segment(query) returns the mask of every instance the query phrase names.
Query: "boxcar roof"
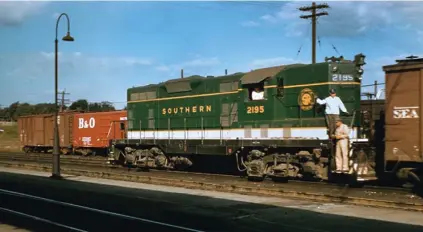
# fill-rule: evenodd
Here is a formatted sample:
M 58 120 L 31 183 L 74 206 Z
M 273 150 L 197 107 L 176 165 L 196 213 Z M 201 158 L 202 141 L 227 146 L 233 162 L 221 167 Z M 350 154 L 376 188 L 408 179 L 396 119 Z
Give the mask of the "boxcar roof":
M 383 71 L 387 72 L 396 71 L 408 70 L 415 69 L 423 69 L 423 58 L 411 59 L 407 58 L 409 59 L 400 59 L 395 61 L 398 63 L 394 64 L 388 65 L 382 67 Z

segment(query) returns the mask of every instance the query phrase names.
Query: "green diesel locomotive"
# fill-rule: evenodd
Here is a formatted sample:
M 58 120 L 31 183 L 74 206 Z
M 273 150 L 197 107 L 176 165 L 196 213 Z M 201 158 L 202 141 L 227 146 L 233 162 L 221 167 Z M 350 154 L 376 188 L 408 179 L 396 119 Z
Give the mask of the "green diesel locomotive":
M 351 115 L 341 117 L 351 130 L 350 141 L 351 145 L 350 160 L 351 173 L 360 175 L 371 174 L 372 166 L 366 167 L 366 173 L 358 173 L 359 165 L 353 147 L 367 141 L 364 134 L 360 132 L 360 113 L 355 114 L 360 108 L 360 87 L 365 56 L 358 53 L 353 61 L 332 57 L 321 63 L 311 64 L 295 64 L 258 69 L 250 72 L 214 77 L 194 76 L 170 80 L 162 83 L 128 89 L 127 120 L 128 120 L 127 139 L 111 141 L 109 160 L 115 163 L 123 163 L 143 167 L 182 169 L 195 164 L 191 158 L 195 156 L 216 155 L 231 156 L 236 160 L 238 170 L 246 172 L 249 178 L 280 177 L 295 177 L 327 178 L 333 164 L 332 159 L 333 147 L 328 135 L 323 106 L 316 105 L 316 97 L 327 97 L 329 89 L 335 89 Z M 366 166 L 368 162 L 371 157 L 367 157 Z

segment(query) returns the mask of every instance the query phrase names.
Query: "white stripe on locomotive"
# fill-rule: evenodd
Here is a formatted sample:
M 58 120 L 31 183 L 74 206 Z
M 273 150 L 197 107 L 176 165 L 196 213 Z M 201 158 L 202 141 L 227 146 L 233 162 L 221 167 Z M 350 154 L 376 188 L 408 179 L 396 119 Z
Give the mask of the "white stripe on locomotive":
M 153 130 L 139 131 L 128 131 L 128 139 L 178 139 L 197 140 L 201 139 L 208 140 L 218 140 L 222 139 L 227 140 L 234 140 L 238 139 L 247 140 L 259 139 L 264 140 L 279 139 L 283 140 L 284 139 L 328 139 L 327 131 L 327 127 L 316 127 L 312 128 L 302 127 L 296 128 L 265 128 L 267 129 L 259 128 L 246 129 L 240 128 L 241 129 L 205 130 L 186 130 L 188 131 L 179 130 L 171 131 L 165 130 L 151 131 Z M 363 139 L 357 139 L 357 128 L 353 128 L 350 133 L 351 142 L 358 141 L 363 141 Z M 268 133 L 264 133 L 265 129 Z

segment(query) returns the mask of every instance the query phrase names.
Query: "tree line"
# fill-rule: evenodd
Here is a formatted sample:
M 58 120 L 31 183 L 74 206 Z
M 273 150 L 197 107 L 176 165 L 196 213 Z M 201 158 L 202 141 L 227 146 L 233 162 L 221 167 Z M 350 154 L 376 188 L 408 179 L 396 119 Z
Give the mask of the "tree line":
M 21 116 L 41 114 L 50 114 L 54 113 L 55 109 L 55 104 L 51 103 L 40 103 L 35 105 L 27 103 L 15 102 L 4 108 L 0 108 L 0 121 L 17 121 L 17 118 Z M 83 98 L 72 103 L 71 105 L 62 107 L 62 111 L 70 111 L 95 112 L 101 112 L 112 111 L 116 110 L 112 103 L 106 101 L 102 102 L 89 102 Z

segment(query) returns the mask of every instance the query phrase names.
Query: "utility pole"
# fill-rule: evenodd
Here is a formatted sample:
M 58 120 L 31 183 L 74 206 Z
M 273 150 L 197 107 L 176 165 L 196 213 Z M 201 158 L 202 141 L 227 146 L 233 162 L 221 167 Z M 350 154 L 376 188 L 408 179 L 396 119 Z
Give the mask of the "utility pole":
M 59 92 L 60 96 L 61 94 L 60 103 L 61 101 L 60 108 L 59 112 L 63 112 L 65 105 L 66 104 L 70 103 L 69 102 L 69 99 L 65 99 L 65 95 L 69 95 L 71 93 L 66 93 L 66 89 L 61 92 Z M 58 95 L 57 97 L 59 97 Z
M 319 9 L 323 9 L 328 8 L 330 7 L 326 4 L 327 3 L 316 5 L 315 1 L 314 3 L 313 1 L 312 6 L 300 7 L 299 10 L 304 12 L 311 11 L 311 15 L 303 15 L 299 17 L 303 19 L 307 19 L 311 18 L 312 24 L 312 63 L 315 64 L 316 62 L 316 26 L 317 18 L 320 16 L 328 15 L 329 14 L 325 11 L 317 13 L 318 8 Z

